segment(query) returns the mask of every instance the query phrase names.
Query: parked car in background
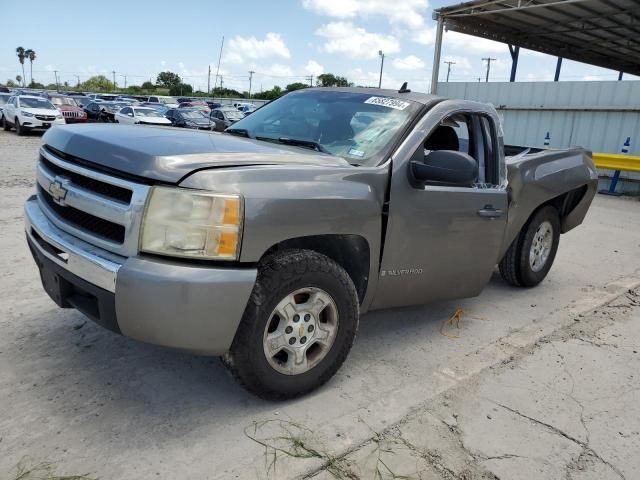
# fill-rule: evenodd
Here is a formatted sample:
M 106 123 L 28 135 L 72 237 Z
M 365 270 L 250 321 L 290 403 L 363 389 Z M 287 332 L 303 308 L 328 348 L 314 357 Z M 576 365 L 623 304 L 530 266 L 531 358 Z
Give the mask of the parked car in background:
M 49 100 L 45 98 L 37 96 L 28 96 L 16 95 L 11 97 L 3 107 L 3 127 L 6 132 L 15 127 L 16 133 L 21 136 L 32 130 L 45 130 L 54 125 L 64 125 L 65 123 L 63 116 Z
M 142 102 L 137 106 L 152 108 L 159 112 L 164 116 L 172 107 L 170 107 L 167 105 L 161 103 L 147 102 Z
M 208 116 L 210 114 L 211 110 L 208 105 L 204 102 L 200 101 L 193 101 L 191 102 L 184 102 L 179 104 L 179 108 L 194 108 L 199 110 L 203 113 Z
M 221 103 L 217 102 L 210 101 L 206 101 L 207 104 L 210 109 L 213 110 L 217 108 L 219 108 L 223 106 Z
M 223 107 L 212 110 L 210 114 L 210 118 L 215 124 L 215 131 L 222 131 L 236 122 L 240 120 L 245 117 L 245 114 L 233 107 Z
M 4 106 L 12 95 L 11 93 L 7 93 L 3 92 L 1 93 L 0 94 L 0 121 L 2 120 L 3 110 L 3 104 Z
M 173 126 L 178 127 L 203 130 L 212 130 L 215 125 L 209 118 L 198 109 L 188 108 L 187 109 L 181 108 L 176 109 L 170 109 L 165 115 L 170 121 Z
M 80 107 L 84 109 L 88 104 L 94 101 L 91 97 L 83 96 L 74 96 L 74 100 L 77 102 Z
M 157 103 L 165 105 L 169 108 L 176 108 L 179 106 L 179 102 L 175 98 L 167 96 L 149 96 L 146 102 L 149 103 Z
M 57 94 L 46 94 L 49 99 L 57 108 L 62 114 L 67 124 L 68 123 L 83 123 L 87 122 L 87 115 L 83 108 L 79 105 L 73 97 Z
M 159 125 L 170 126 L 172 122 L 163 115 L 163 114 L 152 108 L 148 107 L 129 106 L 121 109 L 119 112 L 114 115 L 114 119 L 115 123 L 149 125 Z
M 83 108 L 87 114 L 88 120 L 90 122 L 114 122 L 114 115 L 123 108 L 130 105 L 128 103 L 120 102 L 115 102 L 99 101 L 93 101 Z
M 235 102 L 237 103 L 233 103 L 233 106 L 240 111 L 244 112 L 248 111 L 252 111 L 256 109 L 256 105 L 252 103 L 248 102 Z

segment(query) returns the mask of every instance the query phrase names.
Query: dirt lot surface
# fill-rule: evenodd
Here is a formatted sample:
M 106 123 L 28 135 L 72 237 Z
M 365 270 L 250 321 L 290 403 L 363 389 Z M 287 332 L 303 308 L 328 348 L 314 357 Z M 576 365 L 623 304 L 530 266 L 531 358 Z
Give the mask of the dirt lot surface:
M 496 274 L 482 295 L 473 299 L 371 313 L 363 317 L 357 341 L 344 366 L 326 386 L 304 398 L 277 404 L 260 400 L 241 390 L 216 359 L 184 354 L 147 345 L 105 331 L 75 311 L 58 309 L 44 292 L 24 240 L 21 203 L 33 192 L 39 136 L 20 137 L 0 130 L 0 246 L 2 250 L 0 282 L 0 478 L 14 479 L 29 470 L 21 479 L 83 474 L 99 479 L 336 478 L 406 478 L 595 479 L 640 478 L 640 353 L 640 302 L 636 289 L 640 282 L 640 204 L 637 199 L 597 197 L 584 225 L 562 237 L 557 260 L 547 279 L 535 290 L 509 288 Z M 457 308 L 465 310 L 459 323 L 446 321 Z

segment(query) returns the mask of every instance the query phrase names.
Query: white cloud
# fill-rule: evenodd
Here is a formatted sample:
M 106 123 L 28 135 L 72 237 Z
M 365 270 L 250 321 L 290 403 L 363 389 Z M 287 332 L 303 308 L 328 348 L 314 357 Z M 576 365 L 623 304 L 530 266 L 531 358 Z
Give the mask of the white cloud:
M 396 69 L 403 70 L 416 70 L 421 69 L 425 67 L 425 62 L 416 56 L 410 55 L 404 58 L 397 58 L 392 61 L 393 65 Z
M 426 45 L 430 45 L 435 42 L 436 32 L 436 27 L 426 27 L 416 32 L 413 36 L 413 40 L 420 44 Z
M 288 59 L 292 56 L 289 50 L 279 33 L 268 32 L 264 38 L 260 40 L 255 37 L 249 37 L 235 36 L 229 40 L 228 48 L 225 54 L 224 61 L 228 63 L 241 64 L 247 61 L 276 57 Z
M 328 53 L 340 53 L 350 57 L 371 59 L 378 56 L 378 51 L 381 50 L 386 54 L 390 54 L 397 53 L 400 49 L 399 42 L 394 36 L 368 32 L 363 28 L 357 27 L 350 22 L 334 22 L 321 26 L 315 33 L 327 39 L 322 49 Z
M 413 29 L 421 27 L 424 23 L 424 18 L 421 12 L 427 9 L 429 5 L 428 0 L 402 0 L 398 2 L 387 0 L 303 0 L 303 6 L 307 9 L 319 14 L 341 19 L 359 17 L 378 16 L 383 16 L 388 19 L 391 24 L 402 24 Z
M 163 68 L 165 67 L 167 62 L 165 60 L 161 60 L 160 63 L 160 64 Z
M 260 70 L 260 72 L 268 76 L 283 77 L 293 77 L 293 71 L 289 66 L 280 64 L 273 64 L 265 69 Z
M 457 50 L 470 51 L 484 53 L 503 53 L 508 52 L 508 48 L 506 44 L 501 43 L 452 31 L 449 31 L 444 33 L 443 45 Z
M 324 67 L 317 62 L 313 60 L 310 60 L 306 65 L 304 68 L 305 72 L 316 77 L 324 72 Z
M 55 70 L 54 66 L 50 65 L 52 64 L 48 64 L 45 66 L 45 70 L 48 72 L 53 72 Z

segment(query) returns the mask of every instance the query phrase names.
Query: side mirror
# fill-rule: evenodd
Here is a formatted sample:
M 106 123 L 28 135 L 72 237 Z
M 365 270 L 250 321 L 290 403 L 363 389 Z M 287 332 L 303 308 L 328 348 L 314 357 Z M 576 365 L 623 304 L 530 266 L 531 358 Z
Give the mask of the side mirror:
M 461 152 L 449 150 L 439 150 L 437 151 L 432 151 L 424 157 L 424 161 L 414 160 L 410 162 L 410 170 L 412 178 L 419 184 L 427 183 L 466 187 L 472 186 L 477 180 L 478 176 L 478 164 L 470 155 Z
M 129 113 L 127 114 L 129 117 L 133 117 L 134 116 L 133 113 Z

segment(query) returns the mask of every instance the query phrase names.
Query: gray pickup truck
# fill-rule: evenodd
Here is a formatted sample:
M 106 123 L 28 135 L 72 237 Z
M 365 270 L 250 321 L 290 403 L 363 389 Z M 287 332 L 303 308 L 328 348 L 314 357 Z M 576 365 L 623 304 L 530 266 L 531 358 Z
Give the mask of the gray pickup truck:
M 411 92 L 357 88 L 310 88 L 289 94 L 257 110 L 222 133 L 187 131 L 167 128 L 113 125 L 77 125 L 53 128 L 43 138 L 37 169 L 37 192 L 25 204 L 27 241 L 39 268 L 44 289 L 61 308 L 75 308 L 104 327 L 134 339 L 202 354 L 219 356 L 245 387 L 262 397 L 285 398 L 303 394 L 326 382 L 344 362 L 355 338 L 360 315 L 368 311 L 478 295 L 497 267 L 508 284 L 531 288 L 545 278 L 556 256 L 560 235 L 582 223 L 596 190 L 597 174 L 589 152 L 582 149 L 530 151 L 505 148 L 499 118 L 490 105 Z

